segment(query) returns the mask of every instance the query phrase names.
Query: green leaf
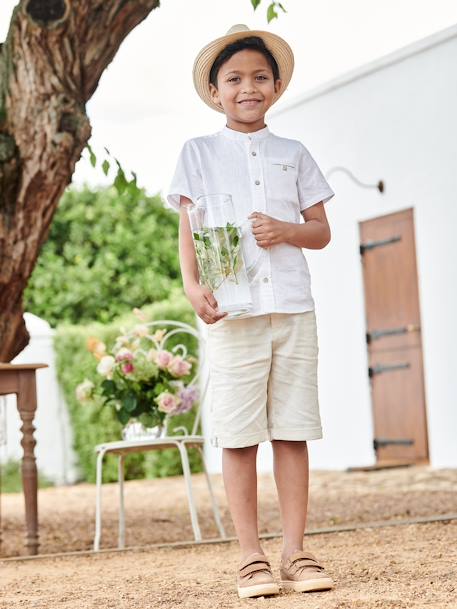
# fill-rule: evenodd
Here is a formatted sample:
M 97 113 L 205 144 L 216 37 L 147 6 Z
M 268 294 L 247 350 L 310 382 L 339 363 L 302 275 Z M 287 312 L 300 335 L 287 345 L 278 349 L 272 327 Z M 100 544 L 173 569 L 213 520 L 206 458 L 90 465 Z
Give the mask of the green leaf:
M 126 188 L 128 183 L 127 182 L 123 168 L 119 168 L 113 184 L 117 191 L 120 195 L 124 192 Z
M 274 19 L 278 17 L 275 4 L 272 2 L 269 6 L 267 10 L 267 20 L 269 24 L 273 19 Z
M 126 425 L 131 417 L 130 413 L 123 409 L 118 410 L 120 411 L 116 411 L 116 415 L 119 421 L 124 425 Z
M 132 413 L 135 409 L 137 404 L 137 399 L 135 394 L 129 393 L 122 399 L 123 409 L 125 409 L 128 413 Z
M 102 169 L 105 176 L 107 176 L 108 172 L 109 172 L 110 164 L 108 160 L 106 159 L 105 159 L 102 164 Z
M 107 395 L 113 395 L 115 392 L 115 384 L 113 380 L 106 379 L 102 381 L 101 385 L 103 392 Z
M 251 3 L 254 9 L 255 11 L 259 5 L 261 1 L 262 0 L 251 0 Z
M 279 2 L 276 3 L 279 8 L 285 13 L 287 12 L 283 5 Z
M 95 154 L 89 143 L 87 143 L 86 146 L 89 152 L 90 157 L 89 159 L 92 166 L 93 167 L 95 168 L 96 167 L 97 159 Z

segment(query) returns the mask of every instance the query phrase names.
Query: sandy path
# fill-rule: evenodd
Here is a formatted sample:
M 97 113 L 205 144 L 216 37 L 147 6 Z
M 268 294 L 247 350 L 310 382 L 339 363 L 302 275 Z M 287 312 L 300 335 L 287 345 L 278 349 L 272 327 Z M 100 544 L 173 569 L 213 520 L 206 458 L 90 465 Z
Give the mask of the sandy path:
M 312 471 L 308 525 L 310 529 L 342 524 L 366 522 L 457 512 L 457 470 L 434 470 L 423 467 L 366 472 L 340 472 Z M 126 507 L 126 545 L 143 545 L 164 542 L 193 539 L 184 485 L 181 476 L 163 479 L 127 482 L 125 487 Z M 49 553 L 92 549 L 94 530 L 95 487 L 87 483 L 72 486 L 43 489 L 39 493 L 40 529 L 40 553 Z M 0 556 L 11 556 L 23 554 L 24 527 L 23 498 L 21 494 L 1 496 L 3 540 Z M 259 529 L 261 533 L 277 533 L 281 528 L 274 481 L 272 475 L 260 475 L 259 480 Z M 107 548 L 117 546 L 117 484 L 107 484 L 103 490 L 104 523 L 102 547 Z M 212 518 L 204 477 L 200 474 L 192 477 L 203 538 L 218 537 Z M 234 533 L 227 507 L 221 476 L 213 476 L 213 482 L 227 532 L 231 537 Z

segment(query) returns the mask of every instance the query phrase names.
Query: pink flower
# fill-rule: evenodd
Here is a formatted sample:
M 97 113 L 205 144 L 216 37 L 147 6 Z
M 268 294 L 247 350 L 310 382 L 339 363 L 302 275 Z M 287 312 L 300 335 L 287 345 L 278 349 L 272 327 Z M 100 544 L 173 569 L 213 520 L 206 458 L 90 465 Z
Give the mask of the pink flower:
M 166 413 L 170 413 L 174 411 L 178 407 L 180 403 L 180 399 L 176 396 L 168 392 L 162 392 L 159 396 L 154 399 L 158 405 L 158 410 Z
M 125 374 L 129 374 L 133 372 L 134 371 L 134 367 L 131 362 L 127 362 L 122 365 L 122 369 Z
M 156 358 L 156 362 L 157 366 L 161 369 L 166 369 L 169 365 L 173 359 L 173 357 L 171 353 L 165 350 L 164 350 L 157 352 Z
M 181 377 L 186 375 L 189 373 L 192 366 L 189 362 L 185 361 L 181 356 L 175 356 L 169 363 L 167 367 L 168 371 L 175 377 Z
M 122 347 L 117 353 L 115 358 L 117 362 L 125 360 L 130 360 L 134 359 L 134 354 L 128 349 L 124 347 Z

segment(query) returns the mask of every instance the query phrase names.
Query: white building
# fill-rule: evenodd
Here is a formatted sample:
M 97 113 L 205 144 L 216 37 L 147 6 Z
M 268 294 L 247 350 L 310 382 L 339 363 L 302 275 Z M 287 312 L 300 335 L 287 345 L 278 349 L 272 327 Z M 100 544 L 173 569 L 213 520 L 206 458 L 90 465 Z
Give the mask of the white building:
M 457 467 L 457 328 L 457 77 L 457 26 L 438 33 L 340 77 L 271 112 L 266 121 L 273 133 L 303 141 L 327 176 L 337 196 L 325 206 L 332 229 L 332 242 L 323 250 L 306 252 L 311 271 L 318 323 L 320 352 L 320 400 L 325 439 L 310 443 L 312 468 L 342 468 L 380 463 L 427 462 L 436 467 Z M 271 445 L 262 443 L 258 463 L 260 471 L 271 469 Z M 220 471 L 220 449 L 206 446 L 211 471 Z M 383 194 L 375 187 L 380 180 L 385 184 Z M 366 188 L 355 181 L 373 185 Z

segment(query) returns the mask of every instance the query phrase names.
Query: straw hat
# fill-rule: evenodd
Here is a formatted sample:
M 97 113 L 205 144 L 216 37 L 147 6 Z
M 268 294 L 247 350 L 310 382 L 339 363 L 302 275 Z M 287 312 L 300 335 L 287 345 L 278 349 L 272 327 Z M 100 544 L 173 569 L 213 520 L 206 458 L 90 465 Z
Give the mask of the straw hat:
M 253 36 L 261 37 L 277 62 L 282 85 L 279 93 L 275 94 L 273 103 L 276 102 L 286 89 L 290 81 L 292 75 L 294 64 L 294 58 L 292 50 L 286 41 L 277 35 L 270 32 L 259 30 L 250 30 L 245 24 L 238 24 L 231 27 L 228 31 L 226 35 L 216 39 L 203 47 L 196 57 L 193 68 L 193 80 L 195 88 L 200 97 L 208 106 L 217 111 L 223 113 L 223 110 L 212 101 L 210 93 L 209 80 L 210 73 L 213 63 L 220 52 L 228 45 L 240 39 Z

